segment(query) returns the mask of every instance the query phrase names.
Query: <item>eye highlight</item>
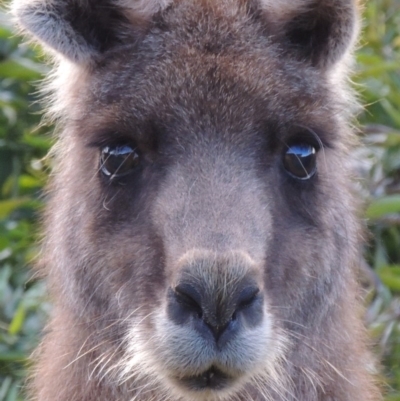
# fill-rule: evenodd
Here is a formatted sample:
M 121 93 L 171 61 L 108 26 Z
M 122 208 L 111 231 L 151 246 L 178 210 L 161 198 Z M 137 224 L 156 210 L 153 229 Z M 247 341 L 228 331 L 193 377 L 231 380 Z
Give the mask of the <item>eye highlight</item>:
M 104 146 L 101 150 L 100 162 L 101 166 L 101 170 L 104 175 L 111 178 L 116 178 L 124 176 L 132 172 L 138 165 L 140 161 L 140 157 L 138 152 L 136 148 L 128 145 L 117 145 L 115 146 Z
M 297 179 L 304 180 L 310 179 L 314 175 L 316 171 L 316 148 L 310 144 L 303 142 L 299 142 L 288 145 L 284 152 L 283 157 L 283 165 L 286 171 L 293 177 Z

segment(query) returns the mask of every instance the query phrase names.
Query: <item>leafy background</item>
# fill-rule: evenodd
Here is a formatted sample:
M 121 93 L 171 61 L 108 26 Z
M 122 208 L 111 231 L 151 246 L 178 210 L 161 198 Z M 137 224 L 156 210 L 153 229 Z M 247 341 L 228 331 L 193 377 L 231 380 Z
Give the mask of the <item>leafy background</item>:
M 39 252 L 38 220 L 45 198 L 43 187 L 50 172 L 45 156 L 52 143 L 48 128 L 38 128 L 40 118 L 37 92 L 32 84 L 38 81 L 46 71 L 36 50 L 20 43 L 20 39 L 12 34 L 9 16 L 0 11 L 0 401 L 23 400 L 22 384 L 29 364 L 28 357 L 37 342 L 50 306 L 46 300 L 44 283 L 36 279 L 28 269 L 33 263 Z M 357 66 L 353 79 L 365 109 L 358 119 L 361 146 L 355 151 L 355 159 L 361 176 L 360 191 L 367 201 L 366 220 L 372 235 L 365 249 L 365 260 L 361 279 L 366 289 L 367 314 L 365 318 L 377 345 L 377 352 L 383 363 L 387 392 L 386 401 L 400 401 L 400 2 L 391 0 L 369 0 L 365 6 L 363 36 L 357 56 Z

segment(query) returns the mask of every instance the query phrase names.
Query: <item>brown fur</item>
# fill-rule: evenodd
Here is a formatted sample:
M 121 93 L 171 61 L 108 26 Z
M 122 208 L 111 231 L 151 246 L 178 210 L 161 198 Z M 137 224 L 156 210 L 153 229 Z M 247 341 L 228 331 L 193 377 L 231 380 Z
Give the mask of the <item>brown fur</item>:
M 60 139 L 55 151 L 57 165 L 50 189 L 51 199 L 47 210 L 44 271 L 55 306 L 42 344 L 36 353 L 37 367 L 31 386 L 32 399 L 43 401 L 236 401 L 376 401 L 381 399 L 373 377 L 374 363 L 367 349 L 357 278 L 361 231 L 351 186 L 348 158 L 352 135 L 348 122 L 354 106 L 344 79 L 357 29 L 356 7 L 352 0 L 258 0 L 189 0 L 136 2 L 105 0 L 26 0 L 13 3 L 18 23 L 55 52 L 57 67 L 49 86 L 54 93 L 50 111 L 60 120 Z M 318 136 L 317 174 L 305 182 L 289 176 L 282 166 L 282 156 L 293 138 L 305 138 Z M 112 181 L 101 172 L 99 158 L 103 146 L 131 142 L 141 151 L 140 167 L 121 180 Z M 209 369 L 219 369 L 231 379 L 219 389 L 194 389 L 187 383 Z M 201 299 L 183 307 L 177 288 L 182 283 L 196 289 Z M 259 290 L 242 310 L 238 307 L 243 288 Z M 235 335 L 229 335 L 236 314 L 241 325 Z

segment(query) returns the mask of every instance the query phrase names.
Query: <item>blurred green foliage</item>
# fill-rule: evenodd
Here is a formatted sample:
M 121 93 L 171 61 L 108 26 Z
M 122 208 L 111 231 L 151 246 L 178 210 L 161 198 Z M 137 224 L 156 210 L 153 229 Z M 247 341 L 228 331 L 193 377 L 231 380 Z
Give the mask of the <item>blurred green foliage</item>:
M 376 275 L 371 296 L 373 297 L 367 313 L 367 319 L 373 334 L 377 340 L 388 384 L 387 400 L 400 401 L 400 2 L 389 0 L 368 0 L 365 5 L 363 34 L 360 49 L 357 53 L 357 72 L 355 78 L 365 110 L 360 119 L 363 134 L 362 141 L 365 146 L 356 151 L 360 165 L 365 192 L 369 203 L 366 213 L 370 230 L 372 234 L 369 247 L 366 251 L 366 259 Z
M 26 46 L 20 46 L 20 39 L 11 36 L 11 29 L 8 16 L 0 12 L 0 401 L 22 400 L 21 384 L 25 375 L 26 361 L 38 339 L 39 333 L 44 324 L 47 306 L 44 297 L 44 283 L 32 279 L 32 274 L 27 269 L 38 252 L 37 243 L 38 211 L 42 203 L 42 189 L 47 177 L 42 160 L 48 151 L 52 141 L 38 129 L 32 134 L 40 120 L 39 109 L 32 83 L 41 78 L 45 71 L 35 52 Z
M 23 400 L 22 383 L 26 373 L 28 355 L 36 345 L 50 307 L 46 301 L 44 283 L 36 279 L 27 266 L 31 266 L 38 253 L 38 231 L 40 210 L 44 201 L 43 187 L 48 175 L 45 156 L 52 145 L 50 137 L 43 128 L 37 128 L 40 120 L 37 92 L 32 84 L 39 80 L 46 71 L 37 52 L 28 46 L 20 44 L 20 40 L 12 34 L 9 19 L 4 12 L 0 12 L 0 401 Z M 363 178 L 361 191 L 370 202 L 366 212 L 372 237 L 366 251 L 366 268 L 370 292 L 367 321 L 376 340 L 388 382 L 388 401 L 400 401 L 400 2 L 389 0 L 369 0 L 365 6 L 364 30 L 360 49 L 357 53 L 357 67 L 354 80 L 366 110 L 360 115 L 361 141 L 363 145 L 356 150 L 357 167 Z

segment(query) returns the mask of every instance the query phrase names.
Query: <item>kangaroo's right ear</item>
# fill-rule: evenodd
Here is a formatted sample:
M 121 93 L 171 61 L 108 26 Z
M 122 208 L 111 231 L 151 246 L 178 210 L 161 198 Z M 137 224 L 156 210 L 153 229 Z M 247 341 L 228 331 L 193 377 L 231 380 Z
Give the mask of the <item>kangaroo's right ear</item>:
M 76 63 L 87 63 L 94 59 L 102 53 L 123 40 L 124 34 L 128 29 L 132 29 L 132 15 L 138 18 L 147 18 L 167 4 L 167 0 L 138 0 L 130 2 L 123 0 L 14 0 L 12 4 L 12 11 L 17 21 L 18 26 L 24 31 L 29 33 L 41 43 Z
M 310 63 L 318 68 L 326 69 L 337 63 L 353 45 L 357 37 L 359 24 L 358 19 L 358 0 L 258 0 L 263 10 L 270 35 L 278 41 L 287 54 Z

